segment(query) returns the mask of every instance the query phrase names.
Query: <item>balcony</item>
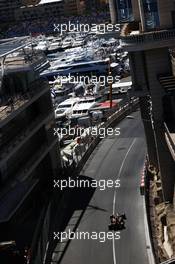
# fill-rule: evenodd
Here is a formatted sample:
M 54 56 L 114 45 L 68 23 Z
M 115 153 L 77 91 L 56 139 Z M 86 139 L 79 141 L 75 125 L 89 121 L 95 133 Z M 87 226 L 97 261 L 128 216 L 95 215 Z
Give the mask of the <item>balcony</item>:
M 175 133 L 171 133 L 169 130 L 169 129 L 166 123 L 164 123 L 165 134 L 165 138 L 169 149 L 174 160 L 175 162 Z
M 23 168 L 22 167 L 16 176 L 15 179 L 16 179 L 21 182 L 27 180 L 30 175 L 40 163 L 46 156 L 56 144 L 57 144 L 58 140 L 57 138 L 53 138 L 52 142 L 49 144 L 46 143 L 42 145 L 38 151 L 34 153 L 30 160 L 25 164 Z
M 7 74 L 9 73 L 22 71 L 27 70 L 33 70 L 40 72 L 48 68 L 50 65 L 49 61 L 47 59 L 43 53 L 38 51 L 36 51 L 32 54 L 28 54 L 24 56 L 24 54 L 21 54 L 17 56 L 11 57 L 6 58 L 6 59 L 3 65 L 5 73 Z
M 34 180 L 23 182 L 16 182 L 10 185 L 9 185 L 7 189 L 3 190 L 3 194 L 1 191 L 0 204 L 0 223 L 4 223 L 10 221 L 11 218 L 16 212 L 22 205 L 25 200 L 31 193 L 37 185 L 39 181 L 40 180 L 36 179 Z
M 40 115 L 27 127 L 27 128 L 14 138 L 11 140 L 9 140 L 8 135 L 2 135 L 2 137 L 0 139 L 0 145 L 1 147 L 0 152 L 0 164 L 5 161 L 13 155 L 14 155 L 16 151 L 18 151 L 23 144 L 28 140 L 45 124 L 51 119 L 53 118 L 53 114 L 52 111 L 46 114 Z M 2 141 L 3 145 L 2 147 L 1 144 L 1 143 Z
M 170 52 L 171 63 L 172 67 L 172 73 L 174 77 L 175 75 L 175 49 L 172 49 Z
M 168 76 L 159 76 L 159 78 L 158 78 L 160 83 L 166 94 L 170 94 L 175 92 L 175 77 L 171 75 L 170 76 L 166 75 Z
M 15 174 L 13 173 L 10 177 L 9 175 L 8 182 L 7 180 L 4 186 L 3 184 L 3 188 L 0 193 L 0 199 L 7 193 L 8 193 L 13 186 L 14 188 L 17 183 L 21 183 L 29 180 L 33 180 L 30 177 L 33 172 L 37 167 L 44 159 L 55 145 L 57 144 L 58 140 L 58 139 L 53 138 L 52 142 L 49 144 L 46 143 L 41 146 L 31 157 Z
M 124 49 L 128 51 L 138 51 L 154 49 L 168 47 L 173 47 L 175 44 L 174 45 L 175 35 L 175 29 L 163 29 L 146 32 L 141 32 L 139 27 L 139 23 L 133 22 L 125 24 L 124 25 L 120 34 L 121 42 L 121 43 Z
M 10 117 L 12 118 L 16 114 L 18 113 L 18 110 L 22 110 L 24 108 L 22 107 L 27 107 L 28 105 L 32 103 L 37 99 L 43 94 L 50 89 L 49 88 L 48 82 L 39 79 L 35 81 L 28 87 L 27 91 L 16 94 L 8 95 L 10 96 L 1 96 L 0 113 L 0 126 L 2 126 L 6 120 Z

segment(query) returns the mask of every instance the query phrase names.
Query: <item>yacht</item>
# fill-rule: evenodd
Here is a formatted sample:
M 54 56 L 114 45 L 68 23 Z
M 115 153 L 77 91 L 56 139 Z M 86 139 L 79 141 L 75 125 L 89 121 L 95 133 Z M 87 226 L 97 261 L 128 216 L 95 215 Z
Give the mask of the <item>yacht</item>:
M 76 118 L 82 117 L 83 116 L 87 116 L 89 112 L 89 110 L 95 106 L 96 104 L 96 98 L 94 97 L 84 97 L 86 98 L 81 98 L 79 102 L 73 107 L 72 116 L 71 114 L 71 119 Z
M 57 106 L 55 110 L 55 118 L 57 119 L 61 119 L 65 117 L 69 117 L 72 114 L 73 108 L 78 102 L 80 99 L 78 97 L 74 98 L 68 99 L 64 101 Z
M 85 43 L 84 38 L 80 37 L 79 37 L 75 39 L 73 43 L 72 47 L 76 47 L 83 46 Z
M 56 79 L 56 80 L 52 82 L 52 81 L 49 82 L 51 89 L 51 95 L 53 104 L 56 105 L 60 103 L 69 98 L 70 93 L 72 93 L 74 89 L 74 84 L 69 83 L 69 81 L 66 82 L 68 83 L 61 84 L 61 81 L 58 79 Z
M 75 74 L 85 73 L 90 74 L 88 73 L 104 74 L 106 73 L 109 67 L 109 61 L 108 59 L 100 60 L 90 60 L 76 61 L 71 58 L 67 61 L 64 63 L 60 64 L 60 61 L 56 61 L 54 65 L 53 65 L 46 70 L 41 73 L 41 76 L 46 77 L 50 80 L 59 75 L 60 76 L 66 76 L 70 74 L 74 75 Z
M 62 51 L 63 50 L 60 43 L 58 42 L 53 42 L 53 44 L 52 42 L 48 48 L 47 53 L 47 54 L 54 53 L 58 51 Z
M 58 38 L 54 39 L 53 43 L 52 41 L 48 48 L 47 54 L 48 52 L 48 54 L 53 53 L 60 51 L 64 51 L 63 50 L 61 43 L 61 38 Z
M 58 52 L 50 54 L 48 54 L 48 59 L 52 62 L 56 61 L 59 62 L 66 62 L 71 60 L 78 61 L 81 59 L 82 60 L 87 58 L 92 59 L 93 59 L 94 53 L 91 48 L 85 49 L 84 49 L 81 47 L 73 47 L 75 48 L 70 48 L 63 51 L 63 49 Z
M 62 48 L 64 49 L 72 47 L 73 42 L 73 38 L 69 37 L 66 37 L 62 42 Z
M 46 41 L 40 41 L 36 47 L 34 48 L 37 50 L 47 51 L 48 49 L 48 42 Z

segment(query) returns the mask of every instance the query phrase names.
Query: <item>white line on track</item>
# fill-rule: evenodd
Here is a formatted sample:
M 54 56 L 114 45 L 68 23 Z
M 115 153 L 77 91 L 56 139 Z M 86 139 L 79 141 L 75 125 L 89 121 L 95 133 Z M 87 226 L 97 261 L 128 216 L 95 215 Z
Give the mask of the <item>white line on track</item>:
M 122 170 L 124 166 L 126 160 L 129 154 L 129 153 L 131 150 L 136 141 L 136 137 L 132 142 L 122 162 L 117 178 L 118 179 L 120 178 Z M 113 263 L 116 264 L 116 259 L 115 244 L 115 240 L 113 235 Z M 116 198 L 116 188 L 114 192 L 113 205 L 113 214 L 115 214 Z

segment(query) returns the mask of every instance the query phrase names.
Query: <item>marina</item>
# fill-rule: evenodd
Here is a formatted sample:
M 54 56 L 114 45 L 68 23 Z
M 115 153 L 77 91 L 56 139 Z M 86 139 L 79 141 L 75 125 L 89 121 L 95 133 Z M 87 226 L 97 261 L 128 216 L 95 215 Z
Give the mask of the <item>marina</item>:
M 126 52 L 122 52 L 120 44 L 118 39 L 112 38 L 108 40 L 103 39 L 94 34 L 78 34 L 68 33 L 63 37 L 59 35 L 55 36 L 39 36 L 35 38 L 26 37 L 26 43 L 19 49 L 6 56 L 4 62 L 1 74 L 3 75 L 3 78 L 11 72 L 25 71 L 21 69 L 23 66 L 27 70 L 32 69 L 40 74 L 40 78 L 49 82 L 51 96 L 57 124 L 71 123 L 78 124 L 80 118 L 89 116 L 90 110 L 97 106 L 97 101 L 104 102 L 109 99 L 110 93 L 109 94 L 110 86 L 112 84 L 113 94 L 127 94 L 132 83 L 120 84 L 120 79 L 129 75 L 129 70 L 127 54 Z M 110 70 L 114 76 L 118 75 L 118 82 L 110 84 L 107 80 Z M 93 82 L 94 76 L 99 77 L 99 81 Z M 110 111 L 110 106 L 105 108 L 105 111 Z M 123 98 L 125 102 L 127 98 Z M 102 76 L 104 77 L 102 82 Z
M 112 37 L 106 39 L 93 32 L 84 34 L 75 32 L 65 33 L 63 37 L 59 35 L 46 37 L 42 36 L 42 41 L 40 41 L 35 48 L 39 49 L 41 45 L 41 50 L 45 53 L 49 62 L 49 67 L 40 73 L 40 77 L 48 80 L 50 87 L 52 100 L 55 113 L 56 122 L 58 126 L 74 126 L 80 123 L 83 118 L 91 124 L 92 122 L 93 111 L 90 109 L 95 109 L 99 107 L 98 111 L 101 111 L 100 115 L 103 115 L 111 111 L 110 104 L 105 104 L 100 107 L 99 102 L 104 103 L 109 100 L 110 94 L 110 85 L 112 85 L 113 95 L 116 101 L 116 94 L 120 99 L 120 105 L 128 99 L 128 95 L 127 95 L 132 84 L 125 82 L 120 85 L 121 79 L 125 77 L 129 76 L 129 68 L 127 52 L 122 51 L 120 44 L 119 39 Z M 116 78 L 112 82 L 112 84 L 108 83 L 109 72 L 112 72 L 112 76 Z M 43 43 L 47 44 L 47 50 L 43 48 Z M 112 108 L 116 108 L 116 104 L 113 101 Z

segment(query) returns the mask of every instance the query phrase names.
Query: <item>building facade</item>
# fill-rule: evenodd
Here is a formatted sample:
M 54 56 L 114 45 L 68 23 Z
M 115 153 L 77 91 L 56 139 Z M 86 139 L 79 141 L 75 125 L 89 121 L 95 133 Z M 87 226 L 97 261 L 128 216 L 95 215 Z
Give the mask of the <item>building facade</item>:
M 163 0 L 133 0 L 132 3 L 133 22 L 130 22 L 124 25 L 121 34 L 122 44 L 125 50 L 129 52 L 131 71 L 134 93 L 140 97 L 142 119 L 144 124 L 148 150 L 149 162 L 160 172 L 163 189 L 163 200 L 173 202 L 175 178 L 175 143 L 173 134 L 175 129 L 174 125 L 175 115 L 175 103 L 174 99 L 175 91 L 174 58 L 175 35 L 174 22 L 175 6 L 174 1 L 170 0 L 165 1 Z
M 21 55 L 7 58 L 1 53 L 1 83 L 0 96 L 1 100 L 0 109 L 0 181 L 1 185 L 0 190 L 0 225 L 1 241 L 13 240 L 17 243 L 18 247 L 29 246 L 32 240 L 34 231 L 41 212 L 43 207 L 46 206 L 53 188 L 53 178 L 58 177 L 61 164 L 60 161 L 58 141 L 53 132 L 54 122 L 54 116 L 48 83 L 44 80 L 40 79 L 38 71 L 36 70 L 37 66 L 41 64 L 44 59 L 36 54 L 28 60 L 26 54 L 24 57 Z M 18 44 L 13 44 L 7 43 L 3 44 L 6 52 L 12 50 L 15 45 L 15 49 L 22 54 L 22 50 L 17 48 Z
M 110 9 L 111 19 L 112 23 L 120 22 L 120 23 L 128 21 L 132 21 L 133 19 L 132 4 L 132 0 L 109 0 L 109 5 Z

